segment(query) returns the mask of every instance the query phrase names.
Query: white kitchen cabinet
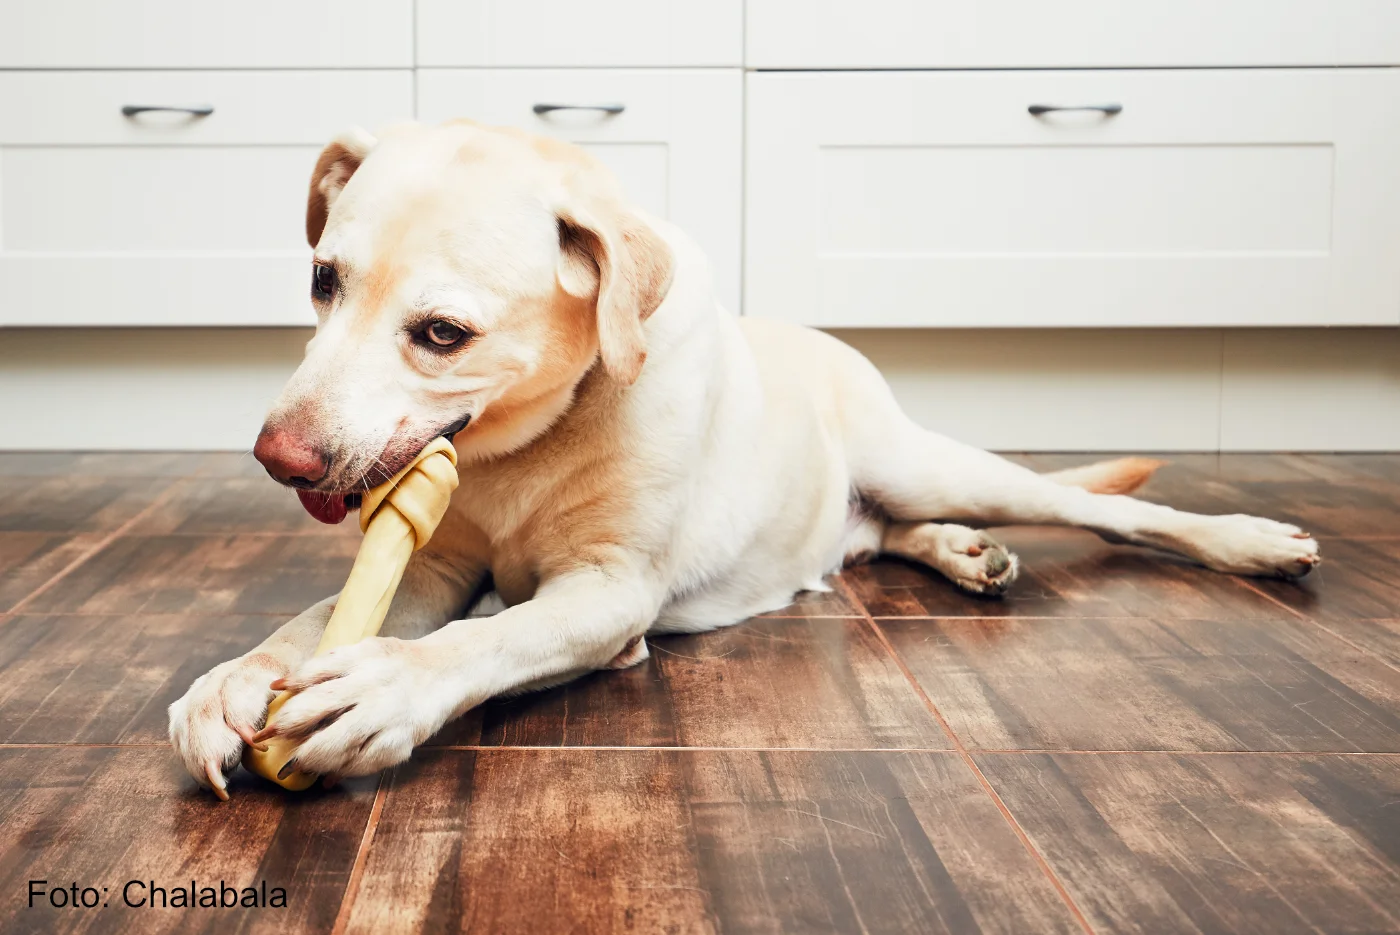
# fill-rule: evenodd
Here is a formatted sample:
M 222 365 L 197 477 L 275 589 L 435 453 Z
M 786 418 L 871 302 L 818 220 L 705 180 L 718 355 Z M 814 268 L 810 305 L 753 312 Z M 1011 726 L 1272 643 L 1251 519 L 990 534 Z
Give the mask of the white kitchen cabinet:
M 237 2 L 190 2 L 186 0 L 3 0 L 0 4 L 0 68 L 298 68 L 411 67 L 413 63 L 413 0 L 241 0 Z
M 823 326 L 941 326 L 945 327 L 1339 325 L 1400 325 L 1400 73 L 1392 69 L 760 73 L 748 75 L 745 312 Z M 1035 105 L 1121 105 L 1121 112 L 1028 112 Z
M 317 149 L 347 125 L 468 117 L 572 140 L 613 168 L 636 204 L 686 229 L 711 257 L 719 299 L 731 308 L 821 325 L 953 327 L 1372 325 L 1400 323 L 1400 67 L 1400 0 L 984 0 L 866 0 L 301 0 L 218 5 L 157 0 L 0 0 L 0 325 L 300 324 L 309 322 L 302 223 L 307 177 Z M 213 105 L 212 115 L 121 114 L 126 105 Z M 1026 111 L 1029 105 L 1122 104 L 1120 113 Z M 576 108 L 535 113 L 535 104 L 622 105 L 621 113 Z
M 743 63 L 743 0 L 528 0 L 417 0 L 417 53 L 419 66 L 525 66 L 562 67 L 585 66 L 737 66 Z
M 808 69 L 1302 66 L 1307 65 L 1375 65 L 1400 63 L 1400 3 L 1388 0 L 1060 0 L 1051 4 L 1040 0 L 874 0 L 746 0 L 746 65 L 752 68 Z
M 422 69 L 418 78 L 418 112 L 421 120 L 432 122 L 465 116 L 487 124 L 514 126 L 579 144 L 615 171 L 629 197 L 644 210 L 677 223 L 705 249 L 713 265 L 717 292 L 725 306 L 737 310 L 739 304 L 742 212 L 742 75 L 738 69 L 559 69 Z M 561 105 L 579 107 L 536 113 L 536 105 Z M 619 112 L 589 108 L 594 105 L 623 109 Z
M 310 251 L 303 238 L 307 182 L 317 154 L 328 139 L 352 123 L 374 126 L 412 113 L 412 73 L 408 70 L 306 71 L 260 72 L 0 72 L 0 325 L 274 325 L 315 323 L 307 295 Z M 213 108 L 206 116 L 160 111 L 124 116 L 127 104 Z

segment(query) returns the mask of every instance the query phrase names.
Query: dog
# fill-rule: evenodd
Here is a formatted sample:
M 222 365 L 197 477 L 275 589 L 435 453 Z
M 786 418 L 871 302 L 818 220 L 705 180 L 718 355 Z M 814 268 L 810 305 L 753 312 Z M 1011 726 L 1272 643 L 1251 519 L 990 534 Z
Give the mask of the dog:
M 926 430 L 904 415 L 879 371 L 859 353 L 824 333 L 785 323 L 733 316 L 716 304 L 706 257 L 683 232 L 630 206 L 611 173 L 578 147 L 518 131 L 455 121 L 438 126 L 400 125 L 376 137 L 355 129 L 330 142 L 315 164 L 306 211 L 317 332 L 261 430 L 253 455 L 322 522 L 342 521 L 362 491 L 389 478 L 435 437 L 451 436 L 460 460 L 460 486 L 431 544 L 413 556 L 380 636 L 311 658 L 336 599 L 332 595 L 299 615 L 254 649 L 200 677 L 170 709 L 171 743 L 191 775 L 221 796 L 244 747 L 280 734 L 301 741 L 295 766 L 335 780 L 396 765 L 449 721 L 491 697 L 554 685 L 591 671 L 632 666 L 648 658 L 646 634 L 709 631 L 783 606 L 845 564 L 889 553 L 924 564 L 968 592 L 998 596 L 1017 578 L 1018 559 L 979 527 L 1026 523 L 1085 527 L 1106 539 L 1176 552 L 1222 573 L 1300 577 L 1319 563 L 1318 544 L 1295 526 L 1245 515 L 1199 516 L 1130 498 L 1159 463 L 1130 457 L 1046 476 Z M 488 573 L 508 609 L 488 618 L 460 619 Z M 294 693 L 272 724 L 263 724 L 274 689 Z

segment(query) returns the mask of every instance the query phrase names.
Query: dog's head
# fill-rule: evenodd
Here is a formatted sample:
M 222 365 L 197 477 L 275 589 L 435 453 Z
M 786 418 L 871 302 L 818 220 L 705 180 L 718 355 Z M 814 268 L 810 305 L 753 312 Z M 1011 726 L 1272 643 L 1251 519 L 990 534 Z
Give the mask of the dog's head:
M 319 323 L 304 360 L 271 410 L 253 452 L 274 478 L 298 489 L 309 512 L 326 522 L 339 522 L 359 492 L 390 477 L 436 436 L 462 430 L 457 446 L 465 458 L 495 457 L 519 447 L 542 432 L 568 405 L 578 381 L 597 363 L 610 379 L 626 385 L 637 379 L 646 355 L 643 322 L 661 302 L 670 284 L 672 257 L 666 242 L 626 204 L 611 174 L 576 146 L 463 121 L 432 127 L 406 124 L 376 139 L 357 129 L 327 145 L 312 172 L 306 230 L 314 251 L 310 290 Z

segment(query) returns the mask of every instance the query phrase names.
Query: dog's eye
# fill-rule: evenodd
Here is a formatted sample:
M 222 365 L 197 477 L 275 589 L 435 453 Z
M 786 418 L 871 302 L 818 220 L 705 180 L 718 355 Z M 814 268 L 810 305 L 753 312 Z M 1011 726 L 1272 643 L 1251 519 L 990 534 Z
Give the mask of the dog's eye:
M 312 294 L 316 300 L 328 301 L 333 298 L 337 287 L 337 275 L 334 267 L 318 264 L 313 267 Z
M 456 346 L 466 339 L 468 332 L 461 327 L 446 320 L 433 320 L 423 329 L 422 334 L 427 342 L 437 348 L 451 348 Z

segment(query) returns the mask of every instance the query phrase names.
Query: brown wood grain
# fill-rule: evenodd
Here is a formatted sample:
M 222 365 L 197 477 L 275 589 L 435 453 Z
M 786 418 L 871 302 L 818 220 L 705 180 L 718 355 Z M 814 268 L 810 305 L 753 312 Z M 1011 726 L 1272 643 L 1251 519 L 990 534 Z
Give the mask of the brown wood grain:
M 1254 587 L 1307 615 L 1323 621 L 1346 621 L 1358 618 L 1384 618 L 1400 616 L 1400 540 L 1361 539 L 1351 540 L 1336 539 L 1322 542 L 1323 564 L 1315 573 L 1297 584 L 1263 579 L 1250 582 Z
M 1035 529 L 1019 527 L 993 530 L 993 535 L 1020 557 L 1022 573 L 1003 598 L 987 598 L 964 593 L 936 572 L 909 562 L 888 558 L 846 570 L 846 577 L 856 594 L 874 616 L 1065 617 L 1161 616 L 1271 619 L 1280 612 L 1278 607 L 1231 576 L 1220 575 L 1182 559 L 1138 547 L 1108 545 L 1089 532 L 1069 529 Z M 1292 594 L 1282 591 L 1278 597 L 1285 602 L 1306 603 L 1312 601 L 1305 591 Z
M 867 748 L 948 748 L 947 738 L 862 618 L 757 618 L 748 623 L 703 635 L 660 637 L 649 640 L 651 659 L 627 671 L 596 673 L 558 689 L 485 705 L 440 733 L 434 743 L 545 746 L 567 745 Z
M 319 527 L 245 454 L 0 454 L 0 492 L 20 492 L 0 515 L 0 894 L 0 932 L 328 931 L 338 916 L 355 932 L 1078 932 L 1077 909 L 1096 932 L 1386 932 L 1400 930 L 1400 526 L 1400 456 L 1177 455 L 1144 492 L 1148 498 L 1196 510 L 1299 517 L 1323 537 L 1324 567 L 1301 584 L 1221 577 L 1184 561 L 1066 530 L 997 530 L 1027 565 L 1006 601 L 968 598 L 930 571 L 885 561 L 844 575 L 858 607 L 838 593 L 805 593 L 794 606 L 723 631 L 656 638 L 646 664 L 481 707 L 449 727 L 397 771 L 377 801 L 373 777 L 336 792 L 287 795 L 238 770 L 226 805 L 195 789 L 165 744 L 165 707 L 202 673 L 341 586 L 358 541 L 350 527 Z M 293 879 L 293 907 L 283 913 L 107 909 L 96 915 L 21 910 L 27 879 L 188 878 Z M 1040 471 L 1096 460 L 1093 455 L 1018 457 Z M 86 553 L 93 554 L 14 615 L 3 612 Z
M 375 793 L 376 779 L 353 780 L 336 795 L 315 791 L 292 797 L 261 781 L 234 777 L 232 800 L 220 804 L 179 773 L 167 749 L 82 747 L 0 748 L 0 928 L 5 933 L 88 932 L 92 933 L 239 932 L 295 933 L 328 932 L 336 916 Z M 263 880 L 287 890 L 286 909 L 130 908 L 121 901 L 127 881 L 153 881 L 168 889 L 191 881 L 216 886 L 221 879 L 237 889 Z M 28 909 L 28 880 L 48 880 L 51 884 L 107 887 L 107 907 L 82 910 L 52 908 L 46 901 Z
M 1130 933 L 1344 933 L 1400 931 L 1400 768 L 1397 757 L 1244 755 L 1182 756 L 1153 754 L 1019 755 L 978 754 L 976 759 L 1098 931 Z
M 123 477 L 185 477 L 206 471 L 212 463 L 222 464 L 252 459 L 250 455 L 239 455 L 234 453 L 73 451 L 38 451 L 32 452 L 0 451 L 0 477 L 63 477 L 84 476 L 108 478 Z
M 355 538 L 337 536 L 166 535 L 120 537 L 65 578 L 60 587 L 53 588 L 25 607 L 29 612 L 55 612 L 149 614 L 176 613 L 275 613 L 293 615 L 341 589 L 359 543 Z
M 75 534 L 32 532 L 0 532 L 0 612 L 9 611 L 32 592 L 92 549 L 103 537 L 97 533 L 81 533 Z
M 892 644 L 968 748 L 1008 749 L 1400 752 L 1400 673 L 1309 623 L 1282 617 L 1272 620 L 1043 619 L 1039 620 L 906 619 L 880 621 Z
M 0 530 L 55 533 L 104 532 L 116 529 L 146 508 L 171 483 L 163 479 L 142 477 L 64 476 L 19 477 L 0 474 Z
M 283 621 L 278 615 L 200 616 L 140 615 L 17 615 L 0 628 L 0 743 L 79 743 L 98 744 L 163 742 L 167 735 L 167 707 L 184 694 L 194 680 L 219 663 L 242 654 L 262 640 Z
M 789 606 L 758 616 L 765 617 L 785 616 L 798 617 L 849 616 L 860 616 L 860 610 L 849 603 L 839 589 L 833 585 L 837 577 L 833 575 L 825 579 L 832 589 L 825 591 L 804 591 L 798 592 Z
M 1328 621 L 1320 625 L 1329 632 L 1346 641 L 1366 655 L 1378 659 L 1400 673 L 1400 618 L 1386 619 L 1359 619 L 1343 621 Z
M 301 506 L 295 491 L 277 484 L 265 476 L 185 479 L 170 482 L 167 499 L 158 511 L 144 517 L 131 530 L 132 535 L 253 533 L 260 534 L 311 534 L 349 537 L 358 542 L 360 531 L 354 517 L 340 524 L 328 525 L 313 519 Z
M 1077 932 L 1072 916 L 958 756 L 938 753 L 835 753 L 674 751 L 508 750 L 427 752 L 395 773 L 347 929 L 352 932 L 471 930 L 497 933 L 582 932 Z
M 1381 480 L 1391 484 L 1400 485 L 1400 458 L 1393 454 L 1379 453 L 1345 453 L 1337 454 L 1303 455 L 1306 460 L 1320 465 L 1343 469 L 1355 475 Z

